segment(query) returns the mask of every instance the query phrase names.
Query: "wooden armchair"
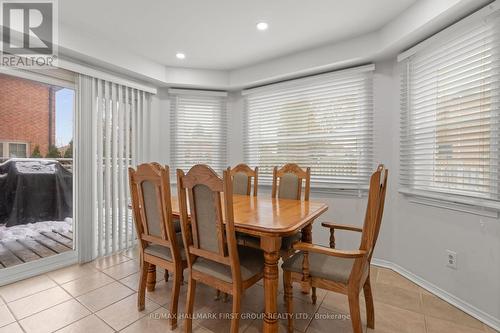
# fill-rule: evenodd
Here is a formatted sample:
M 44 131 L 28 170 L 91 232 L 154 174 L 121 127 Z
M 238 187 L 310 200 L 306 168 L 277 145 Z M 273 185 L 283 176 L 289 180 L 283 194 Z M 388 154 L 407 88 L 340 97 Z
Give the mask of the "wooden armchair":
M 171 198 L 168 167 L 163 167 L 156 163 L 138 165 L 137 170 L 129 167 L 129 178 L 134 219 L 140 251 L 140 275 L 138 293 L 138 308 L 141 312 L 145 307 L 145 294 L 148 269 L 154 265 L 174 273 L 173 288 L 170 309 L 170 324 L 173 330 L 177 325 L 177 317 L 178 301 L 183 270 L 187 267 L 186 255 L 182 247 L 182 240 L 176 232 L 172 217 Z
M 293 311 L 293 303 L 292 282 L 309 283 L 313 288 L 313 295 L 316 287 L 344 294 L 348 296 L 351 319 L 354 333 L 362 333 L 359 302 L 359 294 L 362 288 L 365 296 L 367 315 L 367 327 L 374 329 L 374 307 L 370 281 L 370 263 L 379 232 L 384 208 L 388 172 L 381 164 L 377 169 L 371 176 L 369 193 L 364 225 L 362 229 L 355 227 L 325 223 L 331 230 L 340 229 L 362 232 L 361 243 L 358 250 L 340 250 L 301 242 L 294 245 L 294 249 L 301 251 L 284 261 L 282 266 L 284 273 L 284 288 L 287 311 L 290 315 Z M 288 316 L 288 332 L 293 332 L 293 317 Z M 334 237 L 330 241 L 331 245 L 335 244 Z
M 194 165 L 186 175 L 182 170 L 177 170 L 177 184 L 182 233 L 188 262 L 189 273 L 185 329 L 188 333 L 192 331 L 192 318 L 196 285 L 198 281 L 233 296 L 231 327 L 231 333 L 238 332 L 240 310 L 243 291 L 250 287 L 263 277 L 264 262 L 263 251 L 247 247 L 237 247 L 233 213 L 233 187 L 229 170 L 225 170 L 223 179 L 219 178 L 217 174 L 209 167 L 205 165 Z M 222 205 L 221 194 L 223 195 L 224 205 Z M 187 200 L 189 200 L 189 215 Z

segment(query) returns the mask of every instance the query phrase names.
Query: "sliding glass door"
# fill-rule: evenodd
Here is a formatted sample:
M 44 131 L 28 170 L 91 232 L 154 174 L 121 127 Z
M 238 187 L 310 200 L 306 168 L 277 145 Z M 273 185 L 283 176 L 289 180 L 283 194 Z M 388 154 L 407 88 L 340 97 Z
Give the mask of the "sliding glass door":
M 71 73 L 64 73 L 65 80 L 51 75 L 63 73 L 57 70 L 49 75 L 20 71 L 0 75 L 0 276 L 7 276 L 9 272 L 25 272 L 18 277 L 36 274 L 42 266 L 59 261 L 63 258 L 76 258 L 74 230 L 74 204 L 73 185 L 75 177 L 73 141 L 74 142 L 75 86 Z

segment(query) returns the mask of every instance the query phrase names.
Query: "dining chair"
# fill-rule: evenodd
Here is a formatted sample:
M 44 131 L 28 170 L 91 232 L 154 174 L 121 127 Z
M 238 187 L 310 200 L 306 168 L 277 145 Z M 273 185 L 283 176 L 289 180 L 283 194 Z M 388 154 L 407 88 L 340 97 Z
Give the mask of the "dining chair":
M 305 170 L 294 163 L 286 163 L 282 168 L 274 167 L 273 172 L 272 194 L 272 198 L 301 200 L 302 196 L 302 188 L 304 185 L 304 200 L 308 202 L 310 194 L 310 169 L 308 166 Z M 293 244 L 301 240 L 302 236 L 302 232 L 299 232 L 294 235 L 283 237 L 281 249 L 280 253 L 282 258 L 285 259 L 292 255 L 295 251 L 293 248 Z
M 257 282 L 263 277 L 264 262 L 263 251 L 243 246 L 237 246 L 233 210 L 233 187 L 229 170 L 224 170 L 222 179 L 207 165 L 195 165 L 186 174 L 181 170 L 177 169 L 177 181 L 180 215 L 182 232 L 188 264 L 189 273 L 186 313 L 185 331 L 189 333 L 192 329 L 192 318 L 196 285 L 198 281 L 233 296 L 232 305 L 231 332 L 236 333 L 238 330 L 242 293 Z
M 129 168 L 129 179 L 134 219 L 140 251 L 140 266 L 138 296 L 138 310 L 142 311 L 145 307 L 145 294 L 148 270 L 152 264 L 174 273 L 170 309 L 170 325 L 173 330 L 177 325 L 177 316 L 178 302 L 183 269 L 187 268 L 186 254 L 183 249 L 182 236 L 176 232 L 172 219 L 171 197 L 168 165 L 164 167 L 156 163 L 140 164 L 136 170 Z
M 252 178 L 253 180 L 253 196 L 257 196 L 258 190 L 258 167 L 255 167 L 255 169 L 251 169 L 247 164 L 241 163 L 232 168 L 228 168 L 229 173 L 231 177 L 233 184 L 233 194 L 244 195 L 250 196 L 252 191 Z M 260 238 L 250 235 L 242 233 L 237 232 L 236 237 L 238 245 L 249 246 L 260 250 Z
M 301 200 L 302 196 L 302 188 L 304 184 L 304 200 L 309 200 L 310 186 L 310 168 L 302 169 L 297 164 L 289 163 L 280 168 L 274 167 L 273 172 L 272 199 L 273 198 Z M 295 252 L 292 247 L 294 243 L 301 240 L 302 235 L 300 232 L 291 236 L 283 237 L 280 253 L 281 257 L 285 259 Z M 249 235 L 241 234 L 237 234 L 238 244 L 254 248 L 260 248 L 260 238 Z
M 251 169 L 247 164 L 241 163 L 230 169 L 230 175 L 232 179 L 233 187 L 233 194 L 242 195 L 246 195 L 250 196 L 252 191 L 252 178 L 253 180 L 253 196 L 257 196 L 258 190 L 258 167 Z
M 358 250 L 343 250 L 300 242 L 294 245 L 295 249 L 300 251 L 282 263 L 285 298 L 288 315 L 288 332 L 293 332 L 293 303 L 292 282 L 307 282 L 314 288 L 318 287 L 327 290 L 344 294 L 348 297 L 351 321 L 354 333 L 362 333 L 362 327 L 360 314 L 359 295 L 362 288 L 365 296 L 368 328 L 374 329 L 374 307 L 370 281 L 370 264 L 380 229 L 384 208 L 388 171 L 383 165 L 379 165 L 376 171 L 371 175 L 370 182 L 368 200 L 363 228 L 351 227 L 347 228 L 343 226 L 339 229 L 361 232 L 361 242 Z M 337 225 L 333 224 L 326 225 L 333 231 Z

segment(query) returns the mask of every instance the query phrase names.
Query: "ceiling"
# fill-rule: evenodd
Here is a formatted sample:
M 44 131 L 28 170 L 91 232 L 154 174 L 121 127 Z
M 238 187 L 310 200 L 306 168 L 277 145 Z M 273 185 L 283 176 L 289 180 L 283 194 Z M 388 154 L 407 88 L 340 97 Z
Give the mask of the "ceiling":
M 267 60 L 324 45 L 352 38 L 379 29 L 418 0 L 314 0 L 310 1 L 298 0 L 214 0 L 210 1 L 190 0 L 151 0 L 147 1 L 127 0 L 65 0 L 59 2 L 59 18 L 62 29 L 67 26 L 114 45 L 118 48 L 125 50 L 167 66 L 227 70 L 245 67 Z M 269 29 L 263 32 L 256 29 L 256 24 L 261 21 L 269 23 Z M 176 52 L 186 53 L 186 59 L 180 60 L 175 57 Z

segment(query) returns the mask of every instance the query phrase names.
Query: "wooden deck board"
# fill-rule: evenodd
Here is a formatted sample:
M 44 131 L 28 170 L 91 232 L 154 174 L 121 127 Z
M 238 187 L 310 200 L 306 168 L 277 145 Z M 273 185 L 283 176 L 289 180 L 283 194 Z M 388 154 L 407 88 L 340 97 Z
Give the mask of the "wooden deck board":
M 72 244 L 73 236 L 73 234 L 69 232 L 62 231 L 62 232 L 57 231 L 53 231 L 56 233 L 70 240 L 71 240 L 71 244 Z
M 42 234 L 38 236 L 34 237 L 35 240 L 45 246 L 57 253 L 60 253 L 72 250 L 72 248 L 70 248 L 62 244 L 57 242 L 50 238 Z
M 72 240 L 62 236 L 57 233 L 52 232 L 50 233 L 46 232 L 42 232 L 40 233 L 48 238 L 52 239 L 52 240 L 61 244 L 68 247 L 68 248 L 72 248 L 73 242 Z
M 61 253 L 73 250 L 73 232 L 59 232 L 54 230 L 51 232 L 43 232 L 34 237 L 28 236 L 23 239 L 4 241 L 0 240 L 0 271 L 1 269 L 52 256 Z
M 11 241 L 5 241 L 7 242 L 1 241 L 0 243 L 7 248 L 18 257 L 21 261 L 26 262 L 28 262 L 36 260 L 40 258 L 40 256 L 35 253 L 28 248 L 27 248 L 20 243 L 15 240 Z
M 4 267 L 8 267 L 20 264 L 24 263 L 17 257 L 7 248 L 1 244 L 0 245 L 0 261 Z
M 40 243 L 32 239 L 25 239 L 23 240 L 17 240 L 21 243 L 26 247 L 30 249 L 31 251 L 44 258 L 47 257 L 57 254 L 58 253 L 46 247 Z

